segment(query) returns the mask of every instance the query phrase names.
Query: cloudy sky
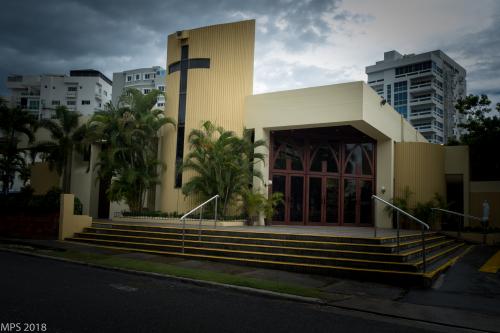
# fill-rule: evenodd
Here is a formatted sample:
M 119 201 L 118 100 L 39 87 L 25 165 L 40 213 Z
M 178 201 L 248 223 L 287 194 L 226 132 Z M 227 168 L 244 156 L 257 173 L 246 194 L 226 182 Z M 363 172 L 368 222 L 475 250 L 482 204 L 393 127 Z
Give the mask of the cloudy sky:
M 257 20 L 254 93 L 256 93 L 366 79 L 364 68 L 383 58 L 384 51 L 395 49 L 404 54 L 441 49 L 467 69 L 468 93 L 486 93 L 496 102 L 500 102 L 500 0 L 421 0 L 417 1 L 395 0 L 251 0 L 247 1 L 227 0 L 140 0 L 3 0 L 0 15 L 0 95 L 6 95 L 5 81 L 7 74 L 68 73 L 70 69 L 95 68 L 112 77 L 113 72 L 139 67 L 166 66 L 166 36 L 172 32 L 207 25 L 253 18 Z

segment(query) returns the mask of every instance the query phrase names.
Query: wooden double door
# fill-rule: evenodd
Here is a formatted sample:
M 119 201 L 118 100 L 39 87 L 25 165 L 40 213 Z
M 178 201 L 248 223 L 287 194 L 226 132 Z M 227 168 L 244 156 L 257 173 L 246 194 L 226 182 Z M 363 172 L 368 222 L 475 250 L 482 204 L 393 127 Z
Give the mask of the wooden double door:
M 347 141 L 339 141 L 328 138 L 318 138 L 317 133 L 306 132 L 302 137 L 300 132 L 293 135 L 276 135 L 271 137 L 273 148 L 270 163 L 270 173 L 272 182 L 270 193 L 279 192 L 283 194 L 284 201 L 276 207 L 273 222 L 287 224 L 328 225 L 372 225 L 373 221 L 371 196 L 375 187 L 375 143 L 363 137 L 357 139 L 351 138 Z

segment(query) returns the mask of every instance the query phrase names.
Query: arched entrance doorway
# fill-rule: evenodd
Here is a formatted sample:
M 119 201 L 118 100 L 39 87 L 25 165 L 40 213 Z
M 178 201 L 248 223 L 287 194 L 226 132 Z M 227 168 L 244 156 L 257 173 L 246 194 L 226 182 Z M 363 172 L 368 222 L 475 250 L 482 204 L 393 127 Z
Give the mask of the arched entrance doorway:
M 373 224 L 372 205 L 371 196 L 375 187 L 375 155 L 376 141 L 350 126 L 335 127 L 300 130 L 272 131 L 271 136 L 270 177 L 272 184 L 270 188 L 271 193 L 278 192 L 284 193 L 284 202 L 278 206 L 272 223 L 318 225 L 344 225 L 357 226 Z

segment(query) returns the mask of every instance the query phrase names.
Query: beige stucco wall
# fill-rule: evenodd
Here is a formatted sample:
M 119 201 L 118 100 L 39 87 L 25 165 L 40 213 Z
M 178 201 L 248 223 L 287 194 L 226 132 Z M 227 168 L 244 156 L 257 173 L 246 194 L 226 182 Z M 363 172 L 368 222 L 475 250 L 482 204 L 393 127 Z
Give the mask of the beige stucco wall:
M 74 194 L 61 194 L 60 203 L 59 230 L 59 234 L 58 239 L 63 240 L 69 237 L 73 237 L 76 232 L 82 232 L 84 228 L 91 226 L 92 222 L 92 217 L 85 215 L 73 215 L 74 207 Z
M 408 186 L 413 193 L 410 199 L 410 206 L 414 206 L 416 203 L 430 201 L 436 192 L 444 198 L 446 197 L 446 186 L 444 174 L 445 172 L 445 160 L 444 147 L 440 145 L 420 142 L 405 142 L 403 143 L 396 143 L 395 148 L 395 186 L 394 193 L 395 197 L 402 197 L 406 186 Z
M 394 165 L 394 143 L 403 140 L 401 139 L 426 142 L 425 138 L 413 129 L 409 123 L 405 120 L 389 105 L 381 105 L 379 96 L 368 86 L 362 82 L 353 82 L 340 84 L 247 96 L 245 107 L 245 126 L 255 130 L 255 140 L 262 139 L 269 145 L 271 131 L 278 130 L 350 125 L 377 140 L 377 178 L 376 193 L 385 199 L 392 199 L 393 191 Z M 376 221 L 378 227 L 391 227 L 391 222 L 388 216 L 384 213 L 382 204 L 376 204 Z M 255 166 L 263 173 L 265 180 L 269 178 L 268 148 L 261 147 L 260 151 L 264 153 L 267 157 L 264 163 L 260 163 Z M 254 188 L 266 194 L 268 184 L 255 181 Z M 382 186 L 386 193 L 381 193 Z
M 58 173 L 54 170 L 50 170 L 48 163 L 42 162 L 35 162 L 31 167 L 31 175 L 30 184 L 34 190 L 34 194 L 41 195 L 39 194 L 44 194 L 49 190 L 54 187 L 60 187 L 60 177 Z
M 241 134 L 243 129 L 244 121 L 244 98 L 253 93 L 253 76 L 255 25 L 254 20 L 218 25 L 196 29 L 188 30 L 189 58 L 210 58 L 210 69 L 189 69 L 188 74 L 186 116 L 184 150 L 185 157 L 189 148 L 187 138 L 191 130 L 200 128 L 203 121 L 209 120 L 218 125 Z M 162 159 L 166 164 L 167 169 L 162 176 L 162 188 L 159 201 L 159 210 L 170 212 L 185 212 L 196 205 L 196 198 L 185 198 L 179 189 L 174 188 L 175 174 L 176 130 L 168 126 L 164 128 L 161 145 Z M 166 76 L 166 105 L 165 114 L 177 120 L 178 114 L 180 70 Z M 168 37 L 167 66 L 180 60 L 181 41 L 173 34 Z M 183 184 L 189 179 L 190 173 L 183 173 Z
M 500 181 L 490 181 L 486 182 L 470 182 L 470 214 L 474 216 L 482 217 L 483 213 L 482 205 L 485 199 L 488 201 L 490 208 L 490 224 L 500 228 Z

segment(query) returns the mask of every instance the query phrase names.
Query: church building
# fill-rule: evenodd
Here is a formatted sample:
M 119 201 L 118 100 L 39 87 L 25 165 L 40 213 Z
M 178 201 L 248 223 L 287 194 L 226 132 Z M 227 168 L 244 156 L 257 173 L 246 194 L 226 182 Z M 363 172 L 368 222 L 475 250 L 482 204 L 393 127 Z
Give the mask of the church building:
M 195 198 L 185 197 L 180 189 L 190 174 L 177 172 L 177 165 L 188 153 L 187 137 L 192 129 L 197 129 L 207 120 L 241 135 L 244 127 L 254 131 L 255 140 L 264 139 L 268 146 L 261 151 L 266 155 L 265 162 L 257 165 L 266 181 L 255 183 L 254 189 L 263 193 L 283 192 L 285 202 L 278 207 L 272 224 L 370 226 L 376 222 L 378 227 L 391 227 L 392 223 L 381 207 L 373 207 L 372 193 L 388 200 L 401 193 L 406 185 L 416 193 L 415 201 L 428 200 L 436 193 L 446 196 L 445 147 L 431 144 L 389 105 L 384 103 L 375 91 L 362 81 L 253 95 L 253 77 L 255 30 L 255 19 L 176 32 L 168 36 L 166 92 L 166 115 L 177 120 L 177 128 L 165 128 L 162 137 L 161 152 L 167 168 L 163 175 L 157 209 L 167 212 L 185 212 L 197 205 Z M 464 174 L 468 172 L 464 166 L 453 172 Z M 463 150 L 452 152 L 463 157 L 467 153 Z

